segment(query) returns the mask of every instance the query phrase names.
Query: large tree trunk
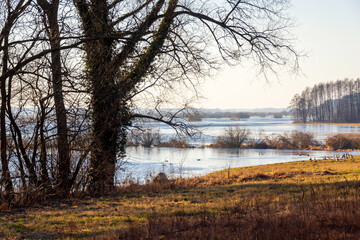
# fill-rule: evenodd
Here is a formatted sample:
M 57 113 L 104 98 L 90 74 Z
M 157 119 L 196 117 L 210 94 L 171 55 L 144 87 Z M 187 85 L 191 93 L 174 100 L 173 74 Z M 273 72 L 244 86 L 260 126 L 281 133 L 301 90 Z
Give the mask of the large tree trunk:
M 92 51 L 88 51 L 87 63 L 88 65 L 88 75 L 91 85 L 92 107 L 93 111 L 92 118 L 93 129 L 92 136 L 92 147 L 90 169 L 89 175 L 90 179 L 89 191 L 94 194 L 100 194 L 111 191 L 114 185 L 115 166 L 116 162 L 117 146 L 118 130 L 119 124 L 117 115 L 119 107 L 118 104 L 118 91 L 116 88 L 112 72 L 108 67 L 111 62 L 111 42 L 107 43 L 102 40 L 90 43 L 88 47 L 93 46 Z
M 117 156 L 117 142 L 119 131 L 119 127 L 120 123 L 118 117 L 118 112 L 119 108 L 118 103 L 118 94 L 112 83 L 112 79 L 101 76 L 92 76 L 96 78 L 91 80 L 93 84 L 98 83 L 101 81 L 98 87 L 93 87 L 93 92 L 92 96 L 93 102 L 93 114 L 92 118 L 93 124 L 93 148 L 91 154 L 90 172 L 89 174 L 90 180 L 89 191 L 94 194 L 102 194 L 111 191 L 114 186 L 115 167 Z M 102 73 L 101 68 L 100 68 L 98 73 Z
M 67 121 L 66 112 L 63 95 L 62 87 L 61 64 L 60 51 L 53 51 L 51 55 L 52 63 L 51 62 L 52 76 L 53 76 L 52 81 L 57 125 L 57 129 L 58 139 L 57 143 L 58 153 L 58 177 L 57 177 L 59 185 L 58 190 L 60 195 L 67 195 L 71 187 L 69 184 L 70 168 L 70 161 L 68 137 Z M 52 32 L 53 38 L 50 38 L 51 48 L 54 49 L 60 49 L 59 31 L 57 23 L 57 18 L 53 17 L 49 24 L 54 24 L 53 30 Z
M 113 39 L 105 37 L 110 34 L 112 29 L 109 25 L 108 16 L 109 16 L 107 2 L 103 0 L 101 1 L 94 1 L 85 14 L 81 15 L 81 6 L 86 6 L 79 4 L 78 8 L 83 20 L 84 30 L 87 36 L 102 36 L 99 39 L 85 43 L 86 54 L 87 74 L 90 85 L 91 101 L 93 113 L 92 114 L 92 123 L 93 127 L 92 138 L 92 146 L 89 177 L 90 181 L 89 188 L 89 192 L 95 195 L 105 193 L 111 191 L 114 186 L 115 167 L 116 163 L 118 149 L 117 144 L 120 123 L 118 115 L 119 109 L 119 91 L 115 82 L 114 69 L 110 66 L 112 65 L 113 45 Z
M 57 131 L 58 139 L 57 137 L 58 158 L 57 165 L 58 165 L 57 188 L 57 192 L 60 196 L 64 196 L 68 195 L 70 188 L 70 154 L 68 138 L 68 133 L 66 111 L 64 101 L 61 68 L 61 64 L 60 41 L 59 37 L 60 35 L 58 23 L 58 14 L 59 0 L 53 0 L 50 5 L 46 0 L 37 0 L 43 10 L 47 19 L 49 25 L 48 30 L 48 34 L 52 51 L 51 52 L 51 60 L 52 82 L 53 92 L 55 107 L 57 127 Z
M 121 73 L 119 71 L 126 59 L 135 49 L 136 44 L 158 17 L 157 15 L 165 1 L 160 0 L 155 4 L 153 8 L 129 39 L 121 53 L 114 57 L 114 39 L 112 36 L 113 28 L 109 19 L 109 8 L 105 0 L 93 1 L 89 4 L 83 0 L 75 0 L 75 4 L 77 8 L 83 24 L 83 30 L 88 37 L 99 37 L 95 40 L 85 43 L 87 69 L 87 73 L 90 86 L 93 113 L 92 118 L 93 129 L 91 159 L 89 176 L 90 180 L 89 191 L 93 194 L 102 194 L 111 191 L 114 187 L 115 170 L 117 158 L 117 154 L 124 151 L 126 139 L 126 128 L 129 124 L 129 110 L 127 106 L 127 97 L 146 74 L 151 64 L 157 55 L 165 40 L 172 22 L 173 14 L 177 4 L 177 0 L 173 0 L 169 1 L 168 8 L 156 34 L 150 45 L 140 59 L 130 67 L 125 72 Z

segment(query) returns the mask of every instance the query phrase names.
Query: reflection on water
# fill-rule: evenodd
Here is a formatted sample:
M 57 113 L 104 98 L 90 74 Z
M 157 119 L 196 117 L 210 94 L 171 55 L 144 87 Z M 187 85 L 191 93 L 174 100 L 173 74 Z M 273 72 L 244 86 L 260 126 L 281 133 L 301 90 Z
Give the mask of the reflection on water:
M 302 161 L 312 159 L 321 159 L 339 154 L 340 152 L 332 151 L 286 150 L 262 149 L 223 149 L 201 148 L 184 149 L 172 148 L 156 148 L 130 147 L 126 150 L 128 155 L 125 173 L 120 173 L 120 179 L 124 179 L 126 175 L 131 174 L 137 181 L 142 182 L 147 178 L 149 178 L 159 172 L 164 172 L 173 177 L 177 177 L 180 175 L 186 177 L 197 176 L 224 169 L 231 167 L 241 167 L 252 166 L 295 161 Z M 348 152 L 351 154 L 359 154 L 359 152 Z
M 192 122 L 203 134 L 201 138 L 193 139 L 191 141 L 194 145 L 199 145 L 212 143 L 215 138 L 221 134 L 226 127 L 233 126 L 238 126 L 250 130 L 255 138 L 261 132 L 263 135 L 282 134 L 296 130 L 301 131 L 309 132 L 313 133 L 318 140 L 323 140 L 331 134 L 360 132 L 360 127 L 354 126 L 323 124 L 311 124 L 307 125 L 301 124 L 293 124 L 293 121 L 291 117 L 276 118 L 270 117 L 260 118 L 262 117 L 250 117 L 249 119 L 243 120 L 238 120 L 238 121 L 225 118 L 216 119 L 214 118 L 204 118 L 201 122 Z M 152 123 L 142 123 L 143 126 L 152 128 L 159 129 L 161 134 L 166 137 L 170 137 L 176 133 L 170 126 L 160 123 L 150 122 Z
M 143 182 L 145 178 L 149 178 L 158 172 L 162 171 L 175 177 L 180 175 L 185 176 L 196 176 L 223 169 L 230 167 L 242 167 L 294 161 L 300 161 L 312 159 L 321 159 L 328 156 L 335 156 L 339 152 L 317 151 L 281 150 L 232 149 L 222 149 L 200 148 L 187 149 L 167 148 L 155 148 L 129 147 L 127 150 L 127 164 L 124 166 L 125 172 L 120 172 L 119 176 L 119 180 L 123 180 L 125 176 L 130 175 L 138 181 Z M 318 124 L 310 125 L 292 124 L 293 120 L 289 117 L 277 118 L 266 117 L 268 118 L 252 117 L 243 121 L 238 121 L 227 119 L 222 119 L 206 118 L 199 122 L 194 123 L 203 134 L 202 139 L 195 139 L 191 140 L 194 145 L 201 145 L 211 143 L 215 138 L 221 134 L 226 127 L 231 126 L 237 126 L 248 129 L 252 132 L 254 138 L 260 131 L 265 135 L 278 134 L 282 134 L 296 130 L 314 133 L 317 140 L 322 140 L 332 134 L 345 133 L 360 133 L 360 128 L 352 126 Z M 174 130 L 165 124 L 151 122 L 153 123 L 145 123 L 145 127 L 149 127 L 159 129 L 161 134 L 167 138 L 175 134 Z M 359 152 L 349 152 L 352 154 L 360 154 Z

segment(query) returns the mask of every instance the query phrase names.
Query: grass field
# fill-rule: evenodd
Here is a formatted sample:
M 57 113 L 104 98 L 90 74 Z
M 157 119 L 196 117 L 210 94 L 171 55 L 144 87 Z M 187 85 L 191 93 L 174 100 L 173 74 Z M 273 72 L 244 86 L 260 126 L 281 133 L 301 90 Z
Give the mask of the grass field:
M 130 239 L 360 239 L 360 158 L 355 156 L 355 160 L 328 160 L 297 162 L 242 168 L 228 169 L 201 177 L 174 180 L 167 183 L 153 183 L 145 185 L 132 185 L 120 188 L 114 194 L 98 198 L 74 198 L 26 208 L 0 212 L 0 238 L 22 239 L 57 238 Z

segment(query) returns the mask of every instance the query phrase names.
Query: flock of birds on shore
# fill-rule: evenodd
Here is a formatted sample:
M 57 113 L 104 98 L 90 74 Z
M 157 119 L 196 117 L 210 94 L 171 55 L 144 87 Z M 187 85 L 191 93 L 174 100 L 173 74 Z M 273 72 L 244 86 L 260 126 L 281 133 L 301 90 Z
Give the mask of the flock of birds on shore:
M 342 160 L 349 159 L 353 161 L 354 159 L 353 155 L 348 153 L 343 153 L 345 154 L 339 154 L 332 156 L 325 156 L 321 158 L 323 159 L 318 158 L 317 160 L 314 156 L 313 158 L 311 157 L 309 159 L 310 161 L 325 160 L 336 159 L 336 161 Z M 163 164 L 163 168 L 165 164 L 169 162 L 166 158 Z M 258 152 L 259 156 L 261 156 L 265 154 L 262 152 Z M 196 161 L 201 161 L 201 159 L 199 158 L 197 158 Z M 305 154 L 299 154 L 299 156 L 305 156 Z M 306 154 L 306 156 L 310 156 L 309 154 Z M 172 165 L 172 163 L 169 164 Z
M 316 159 L 315 157 L 311 158 L 310 156 L 309 160 L 312 161 L 321 160 L 325 160 L 336 159 L 336 161 L 342 160 L 349 159 L 353 161 L 354 160 L 354 156 L 353 155 L 348 153 L 343 153 L 345 154 L 337 154 L 333 156 L 325 156 L 321 158 L 323 159 Z M 309 154 L 306 154 L 306 156 L 309 156 Z M 304 156 L 300 154 L 299 156 Z

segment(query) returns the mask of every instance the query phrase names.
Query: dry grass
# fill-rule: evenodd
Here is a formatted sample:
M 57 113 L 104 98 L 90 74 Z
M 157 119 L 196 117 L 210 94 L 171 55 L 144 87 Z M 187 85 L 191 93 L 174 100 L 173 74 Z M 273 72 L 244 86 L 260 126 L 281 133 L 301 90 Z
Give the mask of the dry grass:
M 47 205 L 40 205 L 29 208 L 0 212 L 0 238 L 92 238 L 115 239 L 312 239 L 360 239 L 360 189 L 358 177 L 360 172 L 360 158 L 356 157 L 354 161 L 348 160 L 329 160 L 298 162 L 232 169 L 228 169 L 201 177 L 173 181 L 163 184 L 132 185 L 118 189 L 118 193 L 100 198 L 71 199 L 64 201 L 52 202 Z
M 336 123 L 320 122 L 310 122 L 312 121 L 304 123 L 302 122 L 293 122 L 293 124 L 300 125 L 334 125 L 351 126 L 360 127 L 360 123 Z
M 360 149 L 360 137 L 359 135 L 351 134 L 343 135 L 345 134 L 338 134 L 328 138 L 326 141 L 326 145 L 327 149 L 333 150 L 350 149 Z
M 360 137 L 360 133 L 342 133 L 340 134 L 346 137 Z M 331 137 L 336 135 L 338 134 L 326 134 L 326 135 Z

